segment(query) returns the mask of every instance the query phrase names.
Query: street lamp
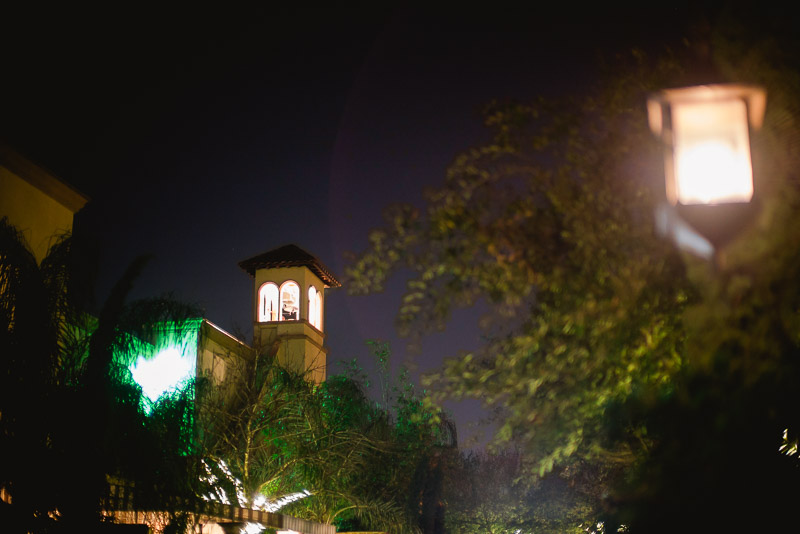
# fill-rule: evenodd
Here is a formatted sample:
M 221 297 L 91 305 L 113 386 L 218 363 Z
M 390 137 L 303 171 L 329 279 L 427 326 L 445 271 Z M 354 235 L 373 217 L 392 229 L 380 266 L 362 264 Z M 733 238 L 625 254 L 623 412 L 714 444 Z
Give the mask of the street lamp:
M 716 250 L 728 242 L 747 222 L 752 215 L 755 190 L 750 152 L 750 131 L 762 127 L 766 101 L 766 91 L 758 86 L 735 84 L 718 84 L 664 90 L 650 96 L 647 103 L 650 128 L 662 141 L 665 148 L 665 169 L 667 198 L 682 218 L 710 241 Z

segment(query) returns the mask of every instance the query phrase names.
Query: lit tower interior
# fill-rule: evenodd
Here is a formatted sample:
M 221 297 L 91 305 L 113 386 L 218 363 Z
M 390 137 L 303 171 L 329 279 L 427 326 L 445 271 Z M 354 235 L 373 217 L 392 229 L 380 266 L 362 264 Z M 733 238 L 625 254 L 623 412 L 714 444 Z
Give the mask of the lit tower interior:
M 314 256 L 294 245 L 290 244 L 241 261 L 238 265 L 254 279 L 253 308 L 254 333 L 253 346 L 261 350 L 268 350 L 276 355 L 278 362 L 296 371 L 309 373 L 309 378 L 318 384 L 326 379 L 327 349 L 324 345 L 325 289 L 342 286 L 332 273 Z

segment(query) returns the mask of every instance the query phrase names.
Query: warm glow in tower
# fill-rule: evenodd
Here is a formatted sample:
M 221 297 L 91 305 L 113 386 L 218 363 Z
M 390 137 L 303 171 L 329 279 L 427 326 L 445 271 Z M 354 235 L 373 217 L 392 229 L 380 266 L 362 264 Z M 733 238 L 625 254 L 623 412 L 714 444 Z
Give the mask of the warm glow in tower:
M 273 352 L 280 363 L 296 371 L 308 372 L 311 380 L 320 383 L 326 379 L 327 349 L 324 345 L 324 310 L 325 288 L 342 286 L 332 274 L 317 258 L 294 245 L 286 245 L 238 263 L 254 280 L 253 314 L 254 326 L 254 347 Z

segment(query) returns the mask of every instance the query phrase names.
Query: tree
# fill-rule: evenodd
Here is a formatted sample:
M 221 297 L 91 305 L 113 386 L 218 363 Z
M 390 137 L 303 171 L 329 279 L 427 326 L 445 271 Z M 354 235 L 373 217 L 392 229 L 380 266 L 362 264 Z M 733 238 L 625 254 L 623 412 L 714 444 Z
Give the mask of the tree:
M 557 102 L 537 100 L 531 104 L 495 103 L 487 109 L 485 122 L 494 135 L 490 142 L 458 156 L 447 172 L 444 186 L 428 195 L 424 213 L 411 206 L 396 206 L 386 213 L 389 227 L 370 233 L 370 247 L 350 266 L 348 287 L 355 293 L 378 292 L 394 270 L 404 267 L 413 271 L 398 317 L 399 328 L 406 334 L 444 327 L 452 306 L 468 306 L 481 299 L 492 307 L 486 322 L 488 341 L 480 351 L 452 359 L 428 381 L 450 396 L 482 398 L 490 407 L 502 407 L 503 421 L 497 439 L 522 443 L 532 471 L 540 477 L 574 457 L 601 461 L 611 467 L 630 464 L 642 446 L 642 433 L 633 427 L 625 439 L 611 445 L 604 437 L 605 414 L 608 406 L 642 388 L 669 387 L 671 376 L 682 366 L 682 331 L 680 313 L 691 295 L 679 256 L 669 245 L 655 238 L 652 213 L 657 201 L 655 184 L 646 179 L 658 176 L 659 153 L 649 134 L 643 104 L 646 95 L 676 70 L 673 61 L 664 61 L 652 72 L 646 55 L 638 51 L 625 60 L 626 75 L 610 79 L 597 96 Z
M 303 495 L 302 499 L 287 505 L 287 513 L 315 521 L 398 532 L 415 532 L 419 507 L 410 506 L 408 495 L 419 481 L 414 476 L 427 459 L 436 443 L 438 431 L 428 410 L 412 390 L 406 389 L 396 399 L 396 416 L 368 399 L 361 383 L 355 376 L 333 375 L 323 384 L 315 385 L 304 374 L 292 372 L 280 366 L 271 352 L 243 347 L 226 357 L 225 383 L 202 387 L 199 404 L 203 453 L 212 469 L 215 481 L 228 479 L 230 483 L 224 489 L 226 495 L 237 495 L 236 486 L 241 487 L 237 501 L 242 505 L 259 507 L 288 495 Z M 230 470 L 230 475 L 220 472 L 219 467 Z
M 629 420 L 645 420 L 654 445 L 617 495 L 618 521 L 626 523 L 633 532 L 709 532 L 727 528 L 740 531 L 788 531 L 797 527 L 794 506 L 800 484 L 797 444 L 800 425 L 794 399 L 800 381 L 800 340 L 797 335 L 800 304 L 800 288 L 797 283 L 800 237 L 797 225 L 785 223 L 796 218 L 800 208 L 800 192 L 796 178 L 800 74 L 800 64 L 797 60 L 798 42 L 791 21 L 773 21 L 767 34 L 759 24 L 742 25 L 728 20 L 718 26 L 714 40 L 714 56 L 720 69 L 733 77 L 765 85 L 769 100 L 764 129 L 754 139 L 753 157 L 761 212 L 749 229 L 727 248 L 725 266 L 716 270 L 687 256 L 686 261 L 699 297 L 684 313 L 687 335 L 685 368 L 675 380 L 672 394 L 666 396 L 636 395 L 623 407 Z
M 616 518 L 645 532 L 692 528 L 689 524 L 663 521 L 678 509 L 697 511 L 711 501 L 719 519 L 725 501 L 743 510 L 742 495 L 755 497 L 750 483 L 726 485 L 744 453 L 748 458 L 767 457 L 769 475 L 742 478 L 763 488 L 770 480 L 793 496 L 790 460 L 779 457 L 778 446 L 791 450 L 796 437 L 793 411 L 785 396 L 797 383 L 795 321 L 796 236 L 780 226 L 796 217 L 797 80 L 796 43 L 779 40 L 789 25 L 773 25 L 769 34 L 757 35 L 728 20 L 712 40 L 719 68 L 733 79 L 766 84 L 770 97 L 766 129 L 754 143 L 770 154 L 757 162 L 756 172 L 771 177 L 760 194 L 765 211 L 747 240 L 751 249 L 747 262 L 732 248 L 728 274 L 697 275 L 703 269 L 656 235 L 652 217 L 662 191 L 661 154 L 648 132 L 644 104 L 648 91 L 673 85 L 682 75 L 677 47 L 656 62 L 639 50 L 619 58 L 601 88 L 575 101 L 535 101 L 530 104 L 492 104 L 484 121 L 493 131 L 492 141 L 456 157 L 441 188 L 427 195 L 426 211 L 403 205 L 387 211 L 388 227 L 370 233 L 370 247 L 350 265 L 348 286 L 356 293 L 378 292 L 394 270 L 405 267 L 413 272 L 397 321 L 406 333 L 445 326 L 452 305 L 467 306 L 482 298 L 499 320 L 487 321 L 489 340 L 480 351 L 450 359 L 442 371 L 429 378 L 447 396 L 480 398 L 503 413 L 497 440 L 520 442 L 535 479 L 557 469 L 608 513 L 625 509 Z M 635 466 L 642 471 L 616 503 L 606 498 Z M 685 507 L 689 479 L 705 499 Z M 694 430 L 688 442 L 680 432 L 685 422 Z M 715 414 L 721 427 L 703 430 Z M 715 475 L 703 480 L 704 466 L 713 466 Z M 763 463 L 745 461 L 751 475 Z M 751 514 L 746 525 L 756 524 L 759 513 Z M 691 469 L 676 468 L 691 457 Z M 731 488 L 748 489 L 734 498 Z M 786 502 L 776 498 L 770 511 Z M 741 455 L 723 454 L 727 446 Z M 714 375 L 723 360 L 722 376 Z
M 147 419 L 141 410 L 141 392 L 125 374 L 126 370 L 114 356 L 130 348 L 131 334 L 140 334 L 160 319 L 182 320 L 190 309 L 165 299 L 125 307 L 125 298 L 147 258 L 137 259 L 115 285 L 97 320 L 86 313 L 91 294 L 81 243 L 70 236 L 60 236 L 39 265 L 19 232 L 4 219 L 0 220 L 0 452 L 0 485 L 10 500 L 0 502 L 4 525 L 14 531 L 32 532 L 71 531 L 93 525 L 99 529 L 101 505 L 107 489 L 107 475 L 143 482 L 152 497 L 161 496 L 187 481 L 186 470 L 170 468 L 182 453 L 159 429 L 159 418 Z M 186 410 L 186 406 L 164 406 L 159 413 L 163 416 Z

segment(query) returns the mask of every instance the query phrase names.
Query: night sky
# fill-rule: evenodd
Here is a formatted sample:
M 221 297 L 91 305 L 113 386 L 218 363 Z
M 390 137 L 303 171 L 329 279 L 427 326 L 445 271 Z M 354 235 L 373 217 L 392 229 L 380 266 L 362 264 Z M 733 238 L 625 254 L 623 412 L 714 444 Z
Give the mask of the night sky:
M 238 261 L 291 242 L 318 256 L 337 276 L 344 274 L 344 252 L 364 250 L 369 229 L 381 225 L 381 211 L 393 201 L 421 204 L 423 187 L 440 185 L 449 162 L 461 151 L 488 138 L 481 124 L 481 109 L 491 98 L 523 98 L 579 90 L 592 79 L 598 54 L 622 50 L 638 42 L 657 43 L 686 12 L 674 8 L 666 12 L 598 9 L 578 16 L 569 12 L 512 10 L 495 3 L 471 12 L 465 8 L 382 8 L 377 1 L 355 8 L 264 8 L 259 10 L 150 8 L 133 3 L 126 8 L 30 7 L 3 7 L 0 16 L 1 79 L 0 137 L 93 199 L 76 218 L 76 231 L 89 232 L 102 252 L 97 297 L 100 302 L 134 256 L 149 252 L 156 255 L 137 284 L 133 298 L 169 292 L 201 306 L 210 320 L 231 332 L 251 333 L 251 280 L 237 265 Z M 404 281 L 397 279 L 383 295 L 348 298 L 345 288 L 328 292 L 325 310 L 330 362 L 357 358 L 370 368 L 366 338 L 390 340 L 395 358 L 423 372 L 437 366 L 443 357 L 477 345 L 476 313 L 463 312 L 448 331 L 425 339 L 421 353 L 410 354 L 392 326 Z M 475 413 L 460 407 L 455 412 L 462 436 Z

